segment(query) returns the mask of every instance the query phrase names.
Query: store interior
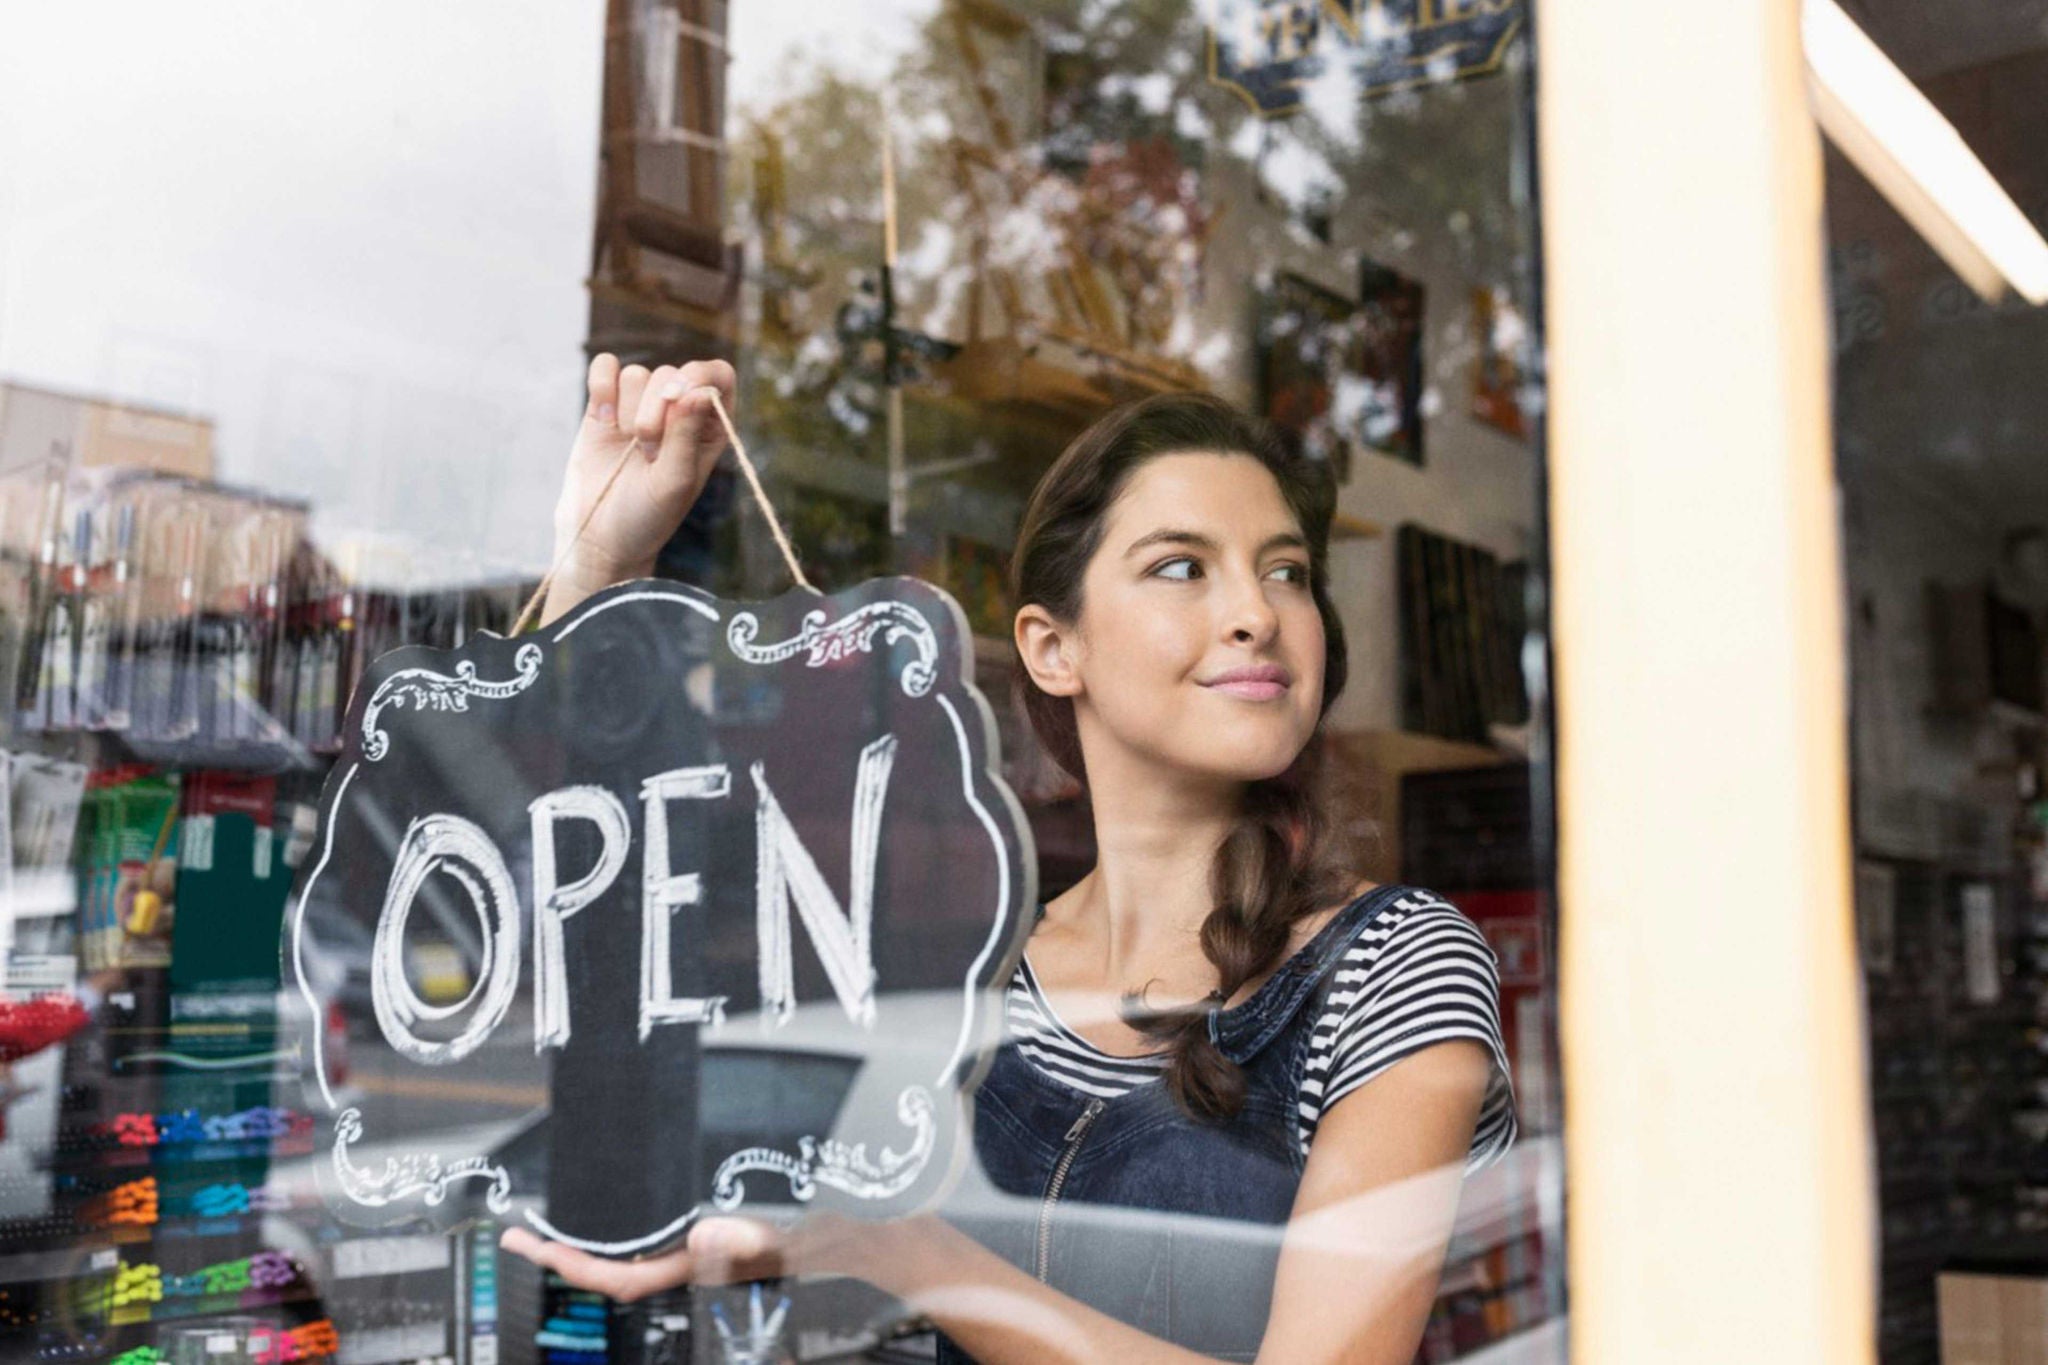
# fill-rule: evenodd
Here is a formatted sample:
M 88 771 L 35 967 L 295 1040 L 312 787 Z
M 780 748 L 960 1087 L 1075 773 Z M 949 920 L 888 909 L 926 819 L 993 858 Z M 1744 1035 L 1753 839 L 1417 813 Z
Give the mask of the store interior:
M 1211 390 L 1269 419 L 1339 484 L 1330 566 L 1351 649 L 1351 683 L 1329 718 L 1329 741 L 1369 793 L 1380 838 L 1372 878 L 1430 887 L 1475 919 L 1498 954 L 1521 1137 L 1509 1158 L 1470 1179 L 1418 1361 L 1562 1361 L 1566 1301 L 1552 879 L 1532 70 L 1521 5 L 1484 6 L 1443 34 L 1364 34 L 1334 7 L 1257 63 L 1196 4 L 988 0 L 750 7 L 709 0 L 610 0 L 602 39 L 588 34 L 593 164 L 581 344 L 551 380 L 556 425 L 517 411 L 497 431 L 541 425 L 566 452 L 583 358 L 606 350 L 643 364 L 719 355 L 737 367 L 737 423 L 811 580 L 826 592 L 897 573 L 945 587 L 973 629 L 975 665 L 1051 896 L 1093 860 L 1086 796 L 1035 746 L 1012 694 L 1003 569 L 1026 493 L 1070 438 L 1120 401 L 1160 392 Z M 412 1095 L 371 1009 L 367 944 L 330 944 L 317 993 L 289 989 L 276 948 L 363 668 L 394 647 L 445 649 L 510 629 L 546 564 L 536 536 L 554 496 L 549 469 L 420 482 L 460 440 L 460 410 L 420 458 L 368 436 L 380 374 L 258 377 L 268 395 L 146 383 L 38 369 L 19 329 L 0 381 L 0 697 L 6 697 L 10 879 L 0 1145 L 0 1358 L 142 1365 L 331 1359 L 346 1365 L 623 1365 L 747 1359 L 704 1323 L 747 1300 L 703 1292 L 613 1305 L 498 1255 L 492 1222 L 360 1227 L 334 1215 L 315 1176 L 334 1092 L 368 1094 L 420 1134 L 464 1134 L 513 1164 L 547 1162 L 547 1089 L 516 1082 Z M 659 561 L 659 574 L 740 601 L 789 588 L 766 523 L 729 458 Z M 465 1001 L 481 969 L 460 933 L 409 941 L 405 971 L 425 999 Z M 787 1348 L 798 1360 L 915 1360 L 929 1335 L 915 1322 L 896 1332 L 814 1333 Z M 1993 571 L 1952 558 L 1948 532 L 1927 531 L 1927 575 Z M 145 347 L 172 376 L 194 373 L 160 336 Z M 1986 730 L 2032 735 L 2004 706 Z M 1902 871 L 1898 953 L 1910 941 Z
M 1849 605 L 1856 902 L 1867 1016 L 1881 1250 L 1880 1358 L 1885 1364 L 2038 1357 L 2048 1344 L 2001 1296 L 2039 1294 L 2048 1244 L 2048 820 L 2042 650 L 2048 622 L 2048 481 L 2037 445 L 2048 420 L 2039 374 L 2048 359 L 2048 315 L 2018 298 L 1980 299 L 1846 161 L 1830 153 L 1827 194 L 1834 316 L 1838 469 Z M 1911 75 L 2037 227 L 2048 225 L 2048 174 L 2024 129 L 2039 121 L 2048 89 L 2048 34 L 2041 5 L 1967 3 L 1933 8 L 1866 0 L 1852 6 L 1870 33 Z

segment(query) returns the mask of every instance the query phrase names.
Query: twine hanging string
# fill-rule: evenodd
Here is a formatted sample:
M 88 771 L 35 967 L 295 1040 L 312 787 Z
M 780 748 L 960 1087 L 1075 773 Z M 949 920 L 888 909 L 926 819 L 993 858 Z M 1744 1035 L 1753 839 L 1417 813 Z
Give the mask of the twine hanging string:
M 631 439 L 613 467 L 567 545 L 562 548 L 522 610 L 510 634 L 514 637 L 524 634 L 537 617 L 556 576 L 573 552 L 604 499 L 612 489 L 626 465 L 642 449 L 636 436 Z
M 768 525 L 772 536 L 795 583 L 809 592 L 817 591 L 805 575 L 770 500 L 763 489 L 754 466 L 716 388 L 707 388 L 712 405 L 726 431 L 743 473 Z
M 711 403 L 732 445 L 743 474 L 765 518 L 773 538 L 796 584 L 809 591 L 817 591 L 806 577 L 776 513 L 761 484 L 755 468 L 716 388 L 705 386 Z M 563 548 L 524 607 L 510 635 L 523 635 L 538 614 L 557 574 L 574 551 L 606 496 L 610 493 L 629 460 L 642 449 L 637 436 L 628 442 L 567 545 Z

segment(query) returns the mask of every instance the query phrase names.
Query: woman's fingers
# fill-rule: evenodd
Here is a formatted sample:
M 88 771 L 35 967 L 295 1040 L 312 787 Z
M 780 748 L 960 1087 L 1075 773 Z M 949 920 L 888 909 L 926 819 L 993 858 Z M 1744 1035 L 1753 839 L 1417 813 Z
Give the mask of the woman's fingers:
M 651 372 L 642 390 L 632 423 L 632 430 L 644 453 L 651 457 L 662 446 L 677 372 L 676 367 L 664 365 Z
M 652 369 L 638 364 L 621 366 L 615 354 L 602 353 L 592 358 L 588 371 L 586 419 L 629 435 L 639 444 L 645 458 L 656 465 L 662 482 L 675 492 L 697 488 L 727 442 L 726 424 L 719 419 L 710 395 L 714 390 L 730 416 L 735 404 L 736 374 L 731 364 L 723 360 L 694 361 L 680 366 L 665 365 Z
M 726 443 L 725 427 L 713 407 L 710 394 L 715 390 L 731 415 L 735 377 L 732 367 L 722 360 L 686 363 L 668 383 L 664 391 L 674 397 L 659 453 L 661 472 L 678 487 L 699 488 Z
M 720 1283 L 772 1277 L 784 1273 L 785 1235 L 775 1228 L 748 1218 L 714 1217 L 701 1220 L 690 1229 L 686 1241 L 686 1251 L 692 1257 L 696 1278 L 703 1283 Z
M 651 373 L 646 366 L 631 363 L 620 371 L 617 417 L 618 426 L 624 431 L 631 433 L 647 390 Z
M 501 1247 L 555 1273 L 576 1286 L 626 1303 L 689 1282 L 692 1272 L 692 1254 L 685 1248 L 643 1260 L 627 1262 L 602 1258 L 558 1242 L 546 1240 L 522 1228 L 509 1228 L 500 1236 Z
M 686 365 L 684 376 L 709 437 L 710 448 L 714 453 L 724 445 L 726 433 L 711 407 L 708 395 L 700 392 L 707 388 L 716 390 L 728 414 L 735 415 L 736 399 L 736 375 L 732 366 L 724 360 L 712 360 Z
M 684 1247 L 642 1260 L 620 1261 L 599 1257 L 519 1228 L 509 1228 L 500 1236 L 501 1247 L 561 1276 L 573 1285 L 627 1302 L 689 1282 L 716 1284 L 771 1277 L 785 1273 L 786 1235 L 772 1226 L 745 1218 L 708 1218 L 691 1227 Z
M 682 367 L 677 378 L 687 399 L 686 412 L 698 421 L 701 439 L 714 450 L 723 443 L 724 435 L 723 425 L 718 422 L 704 389 L 715 389 L 730 415 L 735 401 L 736 376 L 732 366 L 724 360 L 690 362 Z
M 723 435 L 722 425 L 717 422 L 705 390 L 716 387 L 730 407 L 730 381 L 720 384 L 722 370 L 729 377 L 730 367 L 721 362 L 693 362 L 680 367 L 663 392 L 678 403 L 669 435 L 683 437 L 685 448 L 709 450 L 714 453 Z
M 587 373 L 588 400 L 585 417 L 603 426 L 611 426 L 617 421 L 620 381 L 620 363 L 616 355 L 605 351 L 591 358 Z

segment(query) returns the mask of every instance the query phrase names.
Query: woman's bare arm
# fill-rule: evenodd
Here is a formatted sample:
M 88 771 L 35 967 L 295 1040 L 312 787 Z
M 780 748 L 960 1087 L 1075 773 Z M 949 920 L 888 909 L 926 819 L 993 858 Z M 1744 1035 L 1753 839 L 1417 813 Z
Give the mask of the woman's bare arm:
M 1326 1362 L 1330 1365 L 1407 1365 L 1414 1359 L 1436 1292 L 1457 1209 L 1466 1155 L 1480 1116 L 1492 1063 L 1482 1043 L 1461 1040 L 1436 1043 L 1405 1058 L 1333 1105 L 1319 1120 L 1278 1266 L 1271 1314 L 1258 1359 L 1262 1362 Z
M 1483 1102 L 1491 1062 L 1481 1044 L 1457 1041 L 1433 1045 L 1403 1060 L 1344 1098 L 1321 1118 L 1284 1241 L 1260 1360 L 1299 1365 L 1407 1365 L 1413 1359 L 1435 1292 L 1457 1205 L 1465 1157 Z M 929 1318 L 984 1365 L 1081 1365 L 1110 1359 L 1121 1365 L 1188 1365 L 1208 1358 L 1154 1337 L 1042 1284 L 935 1216 L 875 1225 L 838 1217 L 814 1218 L 792 1235 L 744 1218 L 713 1218 L 697 1224 L 683 1249 L 637 1263 L 605 1260 L 515 1229 L 504 1234 L 504 1244 L 580 1286 L 631 1300 L 685 1282 L 720 1283 L 785 1274 L 834 1274 L 861 1277 Z

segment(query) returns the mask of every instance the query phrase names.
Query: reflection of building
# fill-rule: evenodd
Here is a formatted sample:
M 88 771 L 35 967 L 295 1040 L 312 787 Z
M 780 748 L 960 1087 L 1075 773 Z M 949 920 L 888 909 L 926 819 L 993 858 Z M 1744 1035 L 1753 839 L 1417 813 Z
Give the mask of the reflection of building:
M 610 350 L 629 358 L 699 356 L 729 346 L 738 280 L 738 248 L 725 242 L 727 149 L 725 134 L 726 0 L 609 0 L 606 16 L 600 180 L 591 268 L 591 351 Z
M 590 270 L 587 353 L 612 352 L 627 362 L 654 366 L 711 358 L 734 359 L 742 247 L 727 240 L 729 149 L 726 136 L 727 0 L 607 0 L 597 201 Z M 708 578 L 716 526 L 732 505 L 733 478 L 722 470 L 714 475 L 699 505 L 659 557 L 658 573 L 700 582 Z
M 947 0 L 938 32 L 977 117 L 949 138 L 946 156 L 964 208 L 976 275 L 968 286 L 962 350 L 939 370 L 957 394 L 974 401 L 1035 407 L 1086 420 L 1119 399 L 1204 386 L 1198 369 L 1165 351 L 1175 318 L 1186 303 L 1178 248 L 1198 251 L 1206 216 L 1180 177 L 1183 167 L 1171 148 L 1149 139 L 1109 140 L 1087 147 L 1078 174 L 1063 176 L 1043 159 L 1049 91 L 1002 84 L 1005 70 L 1044 71 L 1044 38 L 1025 19 L 995 0 Z M 1040 260 L 1005 261 L 997 242 L 1007 216 L 1041 214 L 1050 239 Z M 990 60 L 993 47 L 1008 47 L 1008 62 Z M 1172 229 L 1160 220 L 1175 210 Z

